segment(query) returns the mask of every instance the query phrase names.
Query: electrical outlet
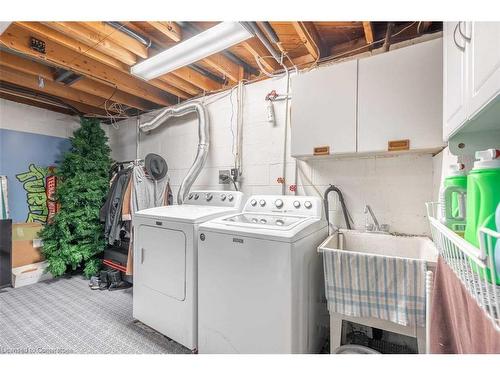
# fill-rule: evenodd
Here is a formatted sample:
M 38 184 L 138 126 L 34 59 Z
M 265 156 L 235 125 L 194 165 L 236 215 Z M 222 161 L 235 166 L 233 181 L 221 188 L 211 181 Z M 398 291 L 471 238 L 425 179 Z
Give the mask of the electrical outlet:
M 238 181 L 238 179 L 240 175 L 239 170 L 236 168 L 232 168 L 230 171 L 231 177 L 232 177 L 234 181 Z
M 231 171 L 229 170 L 219 170 L 219 184 L 229 184 L 230 182 L 230 180 L 228 179 L 224 180 L 223 177 L 226 176 L 231 176 Z

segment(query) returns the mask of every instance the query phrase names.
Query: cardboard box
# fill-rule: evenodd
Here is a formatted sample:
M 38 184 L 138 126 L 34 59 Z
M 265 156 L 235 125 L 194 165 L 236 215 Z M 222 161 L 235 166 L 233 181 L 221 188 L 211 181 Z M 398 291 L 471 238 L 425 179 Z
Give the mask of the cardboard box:
M 42 224 L 36 223 L 18 223 L 12 225 L 12 268 L 15 268 L 40 262 L 44 260 L 44 258 L 40 250 L 41 241 L 38 238 L 38 232 L 43 228 Z
M 16 288 L 36 283 L 45 280 L 51 279 L 52 275 L 48 272 L 45 272 L 48 264 L 46 261 L 27 265 L 21 267 L 17 267 L 12 269 L 12 287 Z

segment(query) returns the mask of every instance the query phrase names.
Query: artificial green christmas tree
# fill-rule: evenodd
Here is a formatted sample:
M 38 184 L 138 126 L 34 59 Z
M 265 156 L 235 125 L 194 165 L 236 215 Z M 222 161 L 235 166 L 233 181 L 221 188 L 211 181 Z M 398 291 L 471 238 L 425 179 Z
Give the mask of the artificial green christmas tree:
M 52 222 L 46 225 L 40 233 L 43 243 L 42 251 L 48 263 L 48 270 L 55 276 L 59 276 L 65 273 L 70 268 L 74 270 L 80 267 L 84 267 L 84 274 L 89 277 L 97 273 L 100 266 L 100 261 L 96 256 L 105 249 L 104 230 L 99 218 L 99 211 L 105 200 L 109 187 L 110 151 L 105 133 L 102 129 L 98 120 L 82 118 L 80 128 L 74 132 L 71 142 L 71 150 L 64 155 L 64 159 L 56 171 L 59 179 L 55 197 L 60 205 L 60 209 L 54 217 Z

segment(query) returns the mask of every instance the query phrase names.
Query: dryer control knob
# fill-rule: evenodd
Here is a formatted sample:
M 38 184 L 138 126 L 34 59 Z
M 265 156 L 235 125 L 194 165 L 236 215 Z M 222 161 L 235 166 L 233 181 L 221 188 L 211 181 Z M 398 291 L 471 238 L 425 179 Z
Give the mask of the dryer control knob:
M 206 201 L 208 202 L 212 200 L 213 196 L 213 194 L 209 193 L 207 193 L 206 196 Z
M 294 204 L 294 207 L 298 209 L 298 207 L 299 209 L 301 205 L 299 201 L 294 201 L 293 206 Z
M 251 206 L 256 206 L 257 205 L 257 201 L 254 199 L 253 198 L 250 202 Z
M 275 202 L 275 206 L 278 208 L 282 208 L 284 204 L 282 200 L 281 199 L 277 199 Z
M 304 204 L 305 208 L 310 209 L 312 207 L 312 203 L 309 201 L 305 201 Z
M 193 194 L 189 194 L 188 198 L 190 201 L 193 197 Z
M 226 197 L 226 195 L 225 194 L 221 194 L 220 197 L 221 201 L 225 201 Z
M 194 197 L 195 201 L 196 200 L 199 198 L 199 194 L 195 194 Z
M 266 205 L 266 201 L 262 199 L 262 200 L 259 201 L 260 206 L 264 207 Z
M 230 194 L 228 195 L 228 199 L 231 203 L 232 202 L 234 198 L 232 194 Z

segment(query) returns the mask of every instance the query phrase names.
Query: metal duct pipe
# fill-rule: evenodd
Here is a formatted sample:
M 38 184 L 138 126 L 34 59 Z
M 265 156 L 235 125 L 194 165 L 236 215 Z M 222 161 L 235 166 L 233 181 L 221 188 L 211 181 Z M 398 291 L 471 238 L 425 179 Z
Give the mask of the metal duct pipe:
M 278 36 L 273 28 L 269 22 L 265 21 L 260 23 L 263 26 L 264 30 L 271 41 L 272 42 L 275 44 L 281 43 Z
M 243 22 L 241 23 L 248 28 L 263 44 L 265 47 L 276 61 L 280 64 L 282 64 L 280 55 L 279 54 L 274 48 L 269 41 L 262 31 L 260 29 L 256 23 L 257 22 Z
M 140 125 L 139 129 L 144 132 L 148 132 L 153 130 L 164 124 L 172 117 L 180 117 L 192 112 L 196 112 L 198 116 L 198 136 L 199 138 L 196 157 L 191 167 L 181 183 L 177 197 L 178 204 L 182 204 L 188 194 L 191 187 L 201 171 L 207 159 L 209 146 L 209 118 L 208 113 L 205 108 L 201 103 L 195 101 L 180 104 L 174 107 L 170 107 L 163 110 L 151 120 Z
M 144 45 L 149 48 L 152 44 L 151 40 L 147 39 L 144 37 L 136 33 L 118 22 L 108 21 L 104 22 L 114 28 L 125 33 L 126 34 L 135 39 Z

